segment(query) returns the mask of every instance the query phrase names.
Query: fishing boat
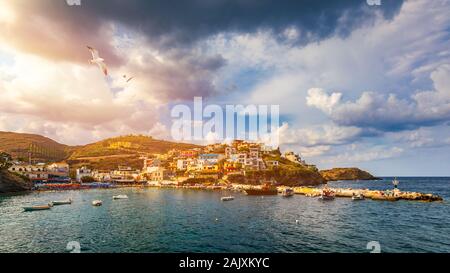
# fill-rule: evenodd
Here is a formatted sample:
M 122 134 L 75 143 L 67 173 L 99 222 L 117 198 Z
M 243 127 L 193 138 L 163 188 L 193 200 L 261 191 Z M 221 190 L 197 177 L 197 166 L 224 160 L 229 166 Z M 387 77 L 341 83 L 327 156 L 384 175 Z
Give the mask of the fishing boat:
M 355 194 L 352 196 L 352 200 L 355 201 L 364 200 L 365 198 L 363 194 L 359 193 L 360 194 Z
M 128 199 L 128 196 L 126 195 L 115 195 L 117 196 L 113 196 L 114 201 L 115 200 L 122 199 Z
M 65 200 L 54 201 L 51 203 L 55 206 L 62 205 L 68 205 L 72 204 L 72 199 L 69 199 Z
M 258 196 L 265 195 L 277 195 L 278 193 L 278 191 L 276 187 L 270 184 L 266 183 L 260 188 L 246 189 L 245 192 L 248 195 L 254 195 Z
M 287 188 L 283 189 L 282 193 L 282 197 L 290 197 L 294 196 L 294 190 L 290 188 Z
M 319 200 L 325 201 L 334 200 L 335 198 L 335 193 L 331 190 L 327 188 L 325 188 L 324 190 L 323 188 L 321 195 L 319 196 Z
M 31 211 L 36 211 L 47 210 L 51 209 L 52 206 L 50 202 L 49 204 L 45 205 L 40 205 L 25 207 L 23 207 L 24 211 L 28 212 Z
M 100 200 L 94 200 L 93 202 L 92 200 L 92 205 L 95 206 L 101 206 L 102 205 L 102 201 Z
M 221 201 L 231 201 L 235 199 L 235 197 L 233 196 L 224 196 L 226 197 L 221 197 Z

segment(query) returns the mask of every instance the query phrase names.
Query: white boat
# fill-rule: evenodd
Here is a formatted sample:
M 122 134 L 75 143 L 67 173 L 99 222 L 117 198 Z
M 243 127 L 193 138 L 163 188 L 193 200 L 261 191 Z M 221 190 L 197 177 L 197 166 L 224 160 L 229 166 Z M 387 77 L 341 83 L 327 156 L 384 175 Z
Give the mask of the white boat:
M 117 196 L 113 196 L 114 201 L 115 200 L 120 199 L 128 199 L 128 196 L 126 195 L 115 195 Z
M 235 197 L 233 196 L 224 196 L 226 197 L 221 197 L 221 201 L 231 201 L 235 199 Z
M 55 206 L 62 205 L 68 205 L 72 203 L 72 199 L 69 199 L 65 200 L 54 201 L 51 203 Z
M 356 201 L 360 200 L 364 200 L 365 198 L 363 194 L 360 193 L 352 196 L 352 200 Z
M 102 201 L 100 200 L 94 200 L 93 202 L 92 200 L 92 205 L 95 206 L 101 206 L 102 205 Z

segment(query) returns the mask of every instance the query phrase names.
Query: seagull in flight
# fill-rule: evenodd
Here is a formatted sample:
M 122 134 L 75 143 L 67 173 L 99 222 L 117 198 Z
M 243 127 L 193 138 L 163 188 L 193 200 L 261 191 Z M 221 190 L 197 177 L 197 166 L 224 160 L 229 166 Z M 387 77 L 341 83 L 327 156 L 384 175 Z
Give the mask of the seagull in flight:
M 126 81 L 126 83 L 130 82 L 133 78 L 134 80 L 134 77 L 131 77 L 127 79 L 127 75 L 123 75 L 123 77 Z
M 89 63 L 93 64 L 97 64 L 104 74 L 106 77 L 108 74 L 107 67 L 105 63 L 103 58 L 100 58 L 99 54 L 97 50 L 89 46 L 87 46 L 92 55 L 92 60 L 89 60 Z

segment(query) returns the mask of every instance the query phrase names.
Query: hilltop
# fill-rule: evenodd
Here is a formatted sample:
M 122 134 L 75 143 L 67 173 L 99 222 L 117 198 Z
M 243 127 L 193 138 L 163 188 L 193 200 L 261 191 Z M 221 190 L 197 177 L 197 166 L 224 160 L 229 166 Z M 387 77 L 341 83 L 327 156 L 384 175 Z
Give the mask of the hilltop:
M 367 172 L 357 168 L 332 168 L 334 169 L 325 170 L 321 170 L 320 173 L 325 180 L 328 181 L 349 180 L 378 180 L 379 178 L 374 177 L 374 176 Z
M 90 168 L 111 170 L 117 168 L 118 165 L 127 165 L 134 168 L 142 168 L 144 162 L 138 157 L 143 156 L 149 156 L 153 154 L 159 154 L 166 153 L 170 150 L 175 149 L 181 149 L 181 150 L 201 147 L 193 144 L 179 143 L 162 140 L 157 140 L 150 136 L 138 135 L 129 135 L 127 136 L 121 136 L 107 139 L 97 142 L 76 148 L 67 159 L 68 163 L 72 165 L 88 165 Z
M 0 132 L 0 152 L 5 152 L 11 155 L 13 158 L 20 159 L 27 161 L 31 151 L 33 160 L 47 162 L 65 160 L 74 148 L 57 142 L 49 138 L 40 135 L 23 133 L 5 132 Z

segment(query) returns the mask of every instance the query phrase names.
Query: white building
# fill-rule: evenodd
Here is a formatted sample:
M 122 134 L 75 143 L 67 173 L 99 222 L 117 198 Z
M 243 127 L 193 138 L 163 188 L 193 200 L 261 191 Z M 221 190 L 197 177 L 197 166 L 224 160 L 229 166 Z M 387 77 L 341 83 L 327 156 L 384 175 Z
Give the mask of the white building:
M 93 177 L 92 175 L 92 171 L 86 167 L 84 166 L 81 168 L 76 169 L 76 180 L 77 182 L 81 182 L 83 177 Z
M 147 167 L 146 171 L 145 172 L 149 181 L 161 181 L 164 179 L 164 175 L 165 169 L 161 167 Z

